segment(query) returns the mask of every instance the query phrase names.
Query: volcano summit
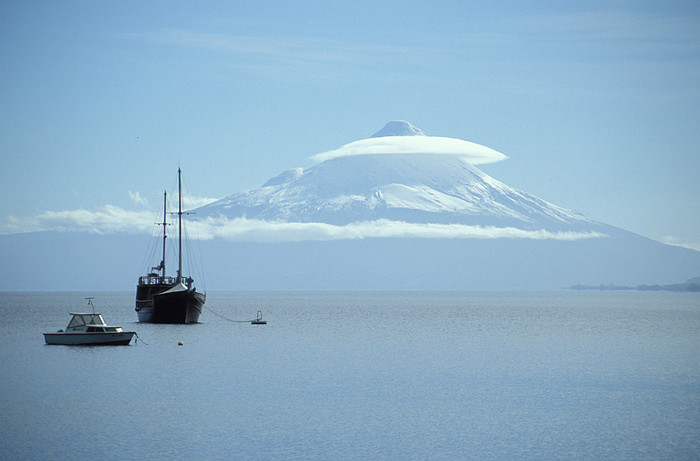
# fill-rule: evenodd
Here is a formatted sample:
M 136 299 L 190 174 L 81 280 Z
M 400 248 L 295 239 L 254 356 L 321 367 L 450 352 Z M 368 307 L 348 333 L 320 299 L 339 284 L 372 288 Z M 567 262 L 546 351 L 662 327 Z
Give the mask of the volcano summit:
M 310 168 L 289 170 L 270 180 L 261 187 L 227 197 L 197 210 L 198 217 L 258 220 L 292 223 L 323 223 L 341 226 L 359 222 L 385 220 L 403 223 L 505 227 L 527 230 L 545 230 L 555 232 L 600 232 L 604 226 L 575 213 L 503 184 L 476 168 L 474 164 L 503 160 L 506 156 L 484 146 L 458 139 L 430 137 L 407 122 L 397 121 L 389 123 L 374 136 L 313 157 L 323 161 Z
M 501 161 L 507 156 L 481 145 L 453 138 L 432 137 L 405 121 L 393 121 L 370 137 L 312 157 L 316 165 L 286 171 L 257 188 L 234 194 L 196 210 L 203 234 L 218 246 L 211 258 L 228 258 L 230 279 L 247 289 L 426 289 L 431 290 L 556 289 L 577 284 L 603 284 L 674 283 L 700 274 L 700 252 L 669 246 L 586 217 L 506 185 L 479 170 L 475 165 Z

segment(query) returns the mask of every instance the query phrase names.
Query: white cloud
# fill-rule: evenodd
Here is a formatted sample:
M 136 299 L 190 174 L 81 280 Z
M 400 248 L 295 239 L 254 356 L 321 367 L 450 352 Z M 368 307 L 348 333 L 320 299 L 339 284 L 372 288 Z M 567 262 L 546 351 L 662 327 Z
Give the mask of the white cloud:
M 405 46 L 354 42 L 306 36 L 282 35 L 247 35 L 215 33 L 189 29 L 171 29 L 119 34 L 122 38 L 150 43 L 166 44 L 172 47 L 195 49 L 203 53 L 216 53 L 217 61 L 227 69 L 234 67 L 240 72 L 283 78 L 287 81 L 294 79 L 307 83 L 310 75 L 320 79 L 340 80 L 346 82 L 355 81 L 356 71 L 349 75 L 348 70 L 358 66 L 364 77 L 380 80 L 384 83 L 391 77 L 406 76 L 406 66 L 398 66 L 397 62 L 425 63 L 435 55 L 436 49 L 428 47 Z M 374 68 L 372 73 L 363 72 L 368 63 Z M 395 71 L 399 67 L 403 67 L 401 72 Z
M 511 227 L 476 226 L 455 224 L 410 223 L 399 221 L 382 220 L 359 222 L 341 226 L 322 223 L 275 222 L 238 218 L 230 220 L 223 217 L 207 218 L 198 222 L 198 234 L 201 239 L 206 240 L 218 238 L 235 241 L 266 242 L 281 242 L 337 240 L 348 240 L 370 238 L 407 238 L 470 239 L 522 239 L 571 241 L 585 239 L 607 237 L 606 235 L 596 232 L 553 232 L 545 230 L 523 230 Z
M 475 165 L 498 162 L 508 158 L 504 154 L 482 145 L 471 142 L 453 138 L 426 136 L 387 136 L 381 137 L 364 139 L 347 144 L 337 149 L 317 154 L 310 158 L 319 162 L 339 157 L 372 154 L 441 154 L 456 155 L 464 158 L 470 163 Z
M 8 234 L 47 231 L 84 231 L 105 234 L 117 232 L 139 233 L 150 232 L 154 223 L 162 221 L 162 210 L 158 213 L 151 210 L 131 211 L 112 205 L 106 205 L 96 210 L 81 209 L 57 211 L 46 211 L 34 216 L 26 217 L 9 216 L 5 224 L 0 226 L 0 234 Z M 213 202 L 219 199 L 204 197 L 193 197 L 183 194 L 183 210 L 191 210 Z M 137 192 L 128 191 L 129 196 L 134 203 L 146 207 L 149 202 Z M 169 204 L 169 208 L 174 205 L 173 211 L 177 211 L 177 202 Z
M 82 209 L 62 211 L 47 211 L 33 217 L 21 218 L 10 216 L 7 224 L 3 226 L 2 233 L 22 233 L 44 231 L 85 231 L 103 234 L 119 232 L 142 233 L 150 231 L 154 222 L 154 213 L 150 211 L 130 211 L 111 205 L 105 205 L 102 209 L 95 211 Z
M 182 201 L 183 199 L 183 210 L 192 210 L 219 200 L 218 198 L 198 197 L 191 196 L 183 194 Z
M 162 43 L 183 47 L 188 47 L 206 51 L 216 51 L 238 56 L 251 56 L 257 59 L 263 57 L 267 60 L 304 61 L 317 61 L 324 62 L 344 60 L 344 56 L 336 51 L 328 51 L 339 49 L 343 43 L 327 39 L 289 36 L 274 36 L 266 37 L 223 34 L 183 29 L 160 29 L 149 32 L 121 34 L 122 36 L 133 39 Z
M 349 240 L 369 238 L 419 238 L 442 239 L 521 239 L 569 241 L 607 237 L 599 232 L 553 232 L 545 230 L 524 230 L 511 227 L 476 226 L 455 224 L 409 223 L 400 221 L 382 220 L 358 222 L 342 226 L 322 223 L 277 222 L 238 218 L 230 220 L 224 217 L 210 218 L 195 220 L 196 229 L 190 233 L 190 237 L 205 240 L 218 239 L 248 242 L 284 242 Z M 115 206 L 107 205 L 102 210 L 92 211 L 83 209 L 55 212 L 49 211 L 30 218 L 9 217 L 1 233 L 18 233 L 42 231 L 84 231 L 102 234 L 121 232 L 130 233 L 152 233 L 157 218 L 152 211 L 129 211 Z
M 675 237 L 668 235 L 661 238 L 661 242 L 670 245 L 677 246 L 697 251 L 700 251 L 700 243 L 683 242 Z
M 130 191 L 128 191 L 129 196 L 132 200 L 134 203 L 145 206 L 148 206 L 148 200 L 141 196 L 139 192 L 134 192 Z
M 220 199 L 216 198 L 202 197 L 197 197 L 187 194 L 183 194 L 182 199 L 182 207 L 183 211 L 193 210 L 200 207 L 214 202 Z M 168 212 L 176 212 L 178 207 L 178 199 L 176 194 L 168 195 Z M 160 203 L 161 208 L 160 212 L 162 215 L 162 197 Z

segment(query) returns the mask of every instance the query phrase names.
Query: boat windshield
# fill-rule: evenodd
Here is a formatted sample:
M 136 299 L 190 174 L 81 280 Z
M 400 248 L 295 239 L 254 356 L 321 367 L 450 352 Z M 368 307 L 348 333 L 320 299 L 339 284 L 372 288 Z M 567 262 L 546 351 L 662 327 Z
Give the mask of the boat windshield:
M 73 317 L 68 326 L 69 328 L 87 325 L 105 325 L 105 323 L 101 315 L 102 314 L 73 314 L 72 313 Z

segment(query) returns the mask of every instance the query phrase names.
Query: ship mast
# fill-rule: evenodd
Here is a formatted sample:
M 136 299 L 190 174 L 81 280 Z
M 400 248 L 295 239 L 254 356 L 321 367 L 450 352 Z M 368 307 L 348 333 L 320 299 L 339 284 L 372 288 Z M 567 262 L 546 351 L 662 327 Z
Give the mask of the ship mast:
M 179 194 L 178 203 L 178 233 L 179 231 L 178 239 L 179 247 L 178 252 L 179 262 L 178 260 L 177 282 L 180 283 L 182 282 L 182 205 L 181 182 L 181 171 L 178 167 L 178 196 Z
M 163 221 L 155 224 L 163 226 L 163 232 L 162 255 L 162 259 L 159 266 L 155 266 L 151 268 L 151 271 L 159 270 L 160 274 L 160 282 L 163 283 L 165 279 L 166 273 L 166 268 L 165 264 L 166 256 L 166 252 L 167 226 L 169 225 L 167 222 L 167 191 L 164 191 Z
M 164 281 L 166 273 L 165 274 L 166 268 L 165 262 L 166 258 L 166 241 L 167 235 L 166 231 L 167 225 L 167 191 L 164 191 L 164 216 L 162 226 L 163 224 L 163 255 L 161 263 L 161 277 Z

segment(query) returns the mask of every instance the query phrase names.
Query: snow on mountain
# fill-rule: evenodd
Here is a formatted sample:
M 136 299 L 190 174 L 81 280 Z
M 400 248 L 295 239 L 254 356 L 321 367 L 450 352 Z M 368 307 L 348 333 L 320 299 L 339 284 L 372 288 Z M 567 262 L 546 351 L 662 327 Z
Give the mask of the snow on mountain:
M 331 157 L 307 169 L 298 168 L 284 172 L 258 188 L 235 194 L 198 209 L 197 216 L 204 217 L 244 218 L 280 222 L 323 223 L 342 225 L 360 221 L 372 221 L 383 219 L 413 223 L 428 223 L 500 226 L 510 226 L 522 229 L 575 230 L 589 230 L 599 225 L 579 214 L 554 205 L 521 191 L 514 189 L 487 175 L 471 163 L 469 154 L 442 153 L 438 150 L 424 153 L 366 153 Z M 391 122 L 369 139 L 393 138 L 433 140 L 419 129 L 405 122 Z M 442 145 L 438 143 L 432 147 L 439 149 Z
M 371 136 L 373 138 L 391 136 L 427 136 L 422 130 L 405 121 L 399 120 L 389 122 L 380 130 Z

